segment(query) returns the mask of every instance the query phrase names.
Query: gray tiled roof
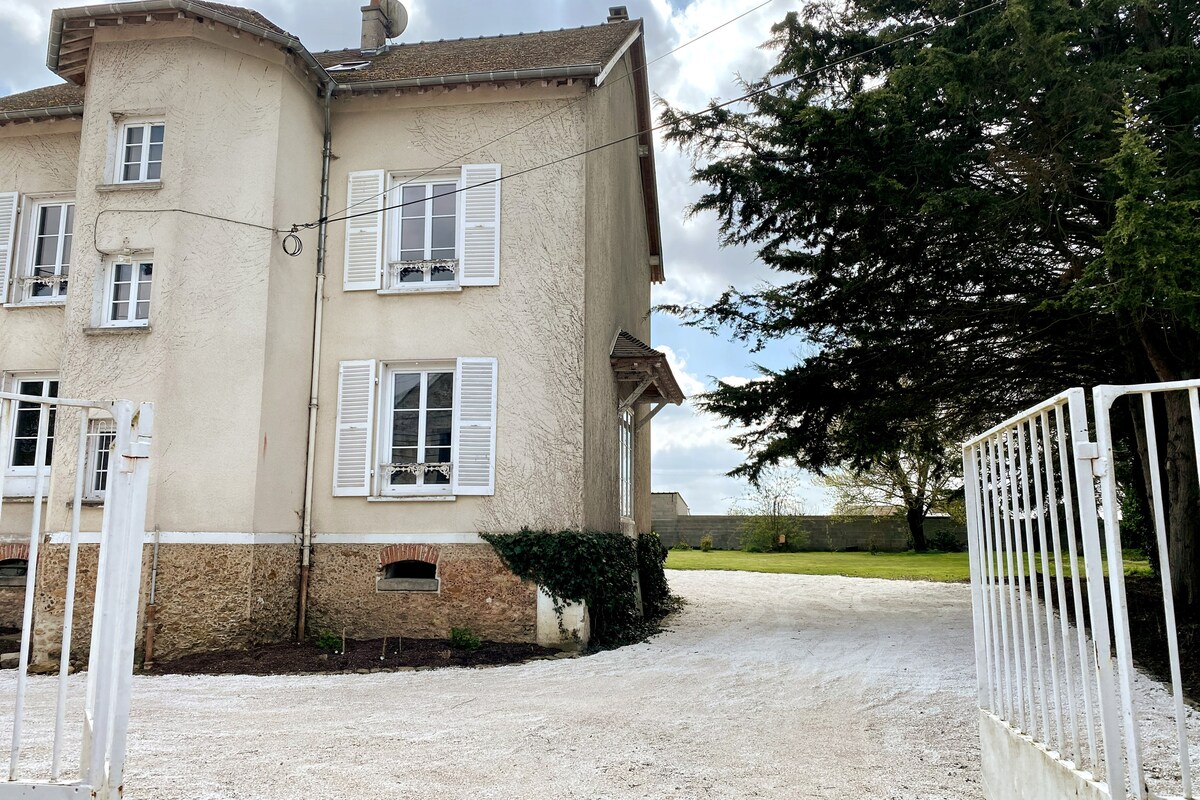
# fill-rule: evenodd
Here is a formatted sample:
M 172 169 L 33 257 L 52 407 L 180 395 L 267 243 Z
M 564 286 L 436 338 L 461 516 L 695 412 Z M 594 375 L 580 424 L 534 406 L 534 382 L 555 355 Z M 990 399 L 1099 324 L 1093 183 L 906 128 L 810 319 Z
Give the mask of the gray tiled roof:
M 621 45 L 640 27 L 639 19 L 570 29 L 474 38 L 395 44 L 379 54 L 363 54 L 358 48 L 314 53 L 315 58 L 326 68 L 344 63 L 367 61 L 371 64 L 359 70 L 334 72 L 335 78 L 340 84 L 468 74 L 558 68 L 572 66 L 596 66 L 597 72 L 619 52 Z
M 19 112 L 83 104 L 84 92 L 82 87 L 66 83 L 39 88 L 0 98 L 0 112 Z

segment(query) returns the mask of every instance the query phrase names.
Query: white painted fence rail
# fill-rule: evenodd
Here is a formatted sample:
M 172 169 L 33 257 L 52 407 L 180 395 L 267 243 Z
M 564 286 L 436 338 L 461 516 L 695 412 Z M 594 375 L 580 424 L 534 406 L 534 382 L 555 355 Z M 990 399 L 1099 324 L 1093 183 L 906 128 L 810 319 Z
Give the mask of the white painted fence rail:
M 1021 413 L 963 444 L 963 457 L 980 706 L 1082 781 L 1095 780 L 1089 789 L 1113 798 L 1154 798 L 1143 768 L 1119 523 L 1119 498 L 1113 463 L 1111 411 L 1114 400 L 1130 394 L 1141 398 L 1151 465 L 1151 503 L 1162 582 L 1174 706 L 1178 774 L 1185 798 L 1194 799 L 1170 578 L 1168 538 L 1152 397 L 1165 392 L 1187 392 L 1190 398 L 1193 441 L 1200 458 L 1200 381 L 1134 386 L 1100 386 L 1093 391 L 1096 441 L 1091 441 L 1085 390 L 1073 388 Z M 1037 790 L 1016 795 L 1037 798 Z
M 0 799 L 89 797 L 105 800 L 121 797 L 145 523 L 153 413 L 151 405 L 126 401 L 100 402 L 0 393 L 0 465 L 10 466 L 17 446 L 34 441 L 34 456 L 28 468 L 32 491 L 19 490 L 10 476 L 10 494 L 31 494 L 26 584 L 8 766 L 0 781 Z M 49 771 L 25 770 L 22 758 L 29 660 L 33 642 L 33 614 L 40 548 L 48 515 L 62 502 L 59 493 L 72 482 L 69 548 Z M 81 741 L 76 768 L 63 768 L 68 700 L 67 690 L 82 508 L 90 460 L 98 457 L 90 427 L 99 420 L 111 422 L 111 448 L 101 455 L 107 459 L 91 639 Z M 0 523 L 4 522 L 5 471 L 0 468 Z M 63 432 L 77 422 L 75 438 Z M 63 455 L 75 457 L 62 467 Z

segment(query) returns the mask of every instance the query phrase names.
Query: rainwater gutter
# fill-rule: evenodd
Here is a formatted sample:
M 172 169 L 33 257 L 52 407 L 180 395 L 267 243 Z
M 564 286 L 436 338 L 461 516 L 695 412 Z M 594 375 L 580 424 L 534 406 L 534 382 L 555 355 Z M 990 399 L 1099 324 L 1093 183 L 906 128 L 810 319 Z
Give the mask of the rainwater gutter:
M 324 124 L 316 273 L 314 296 L 314 323 L 312 345 L 310 391 L 306 450 L 305 483 L 301 530 L 301 562 L 299 579 L 296 634 L 298 643 L 305 641 L 308 591 L 310 578 L 312 543 L 312 518 L 315 472 L 315 453 L 317 426 L 321 345 L 322 341 L 325 270 L 326 263 L 330 165 L 332 154 L 331 104 L 335 83 L 330 79 L 324 86 L 323 110 Z
M 58 106 L 42 108 L 7 111 L 0 111 L 0 121 L 33 120 L 50 118 L 83 116 L 84 107 L 81 103 L 75 105 Z

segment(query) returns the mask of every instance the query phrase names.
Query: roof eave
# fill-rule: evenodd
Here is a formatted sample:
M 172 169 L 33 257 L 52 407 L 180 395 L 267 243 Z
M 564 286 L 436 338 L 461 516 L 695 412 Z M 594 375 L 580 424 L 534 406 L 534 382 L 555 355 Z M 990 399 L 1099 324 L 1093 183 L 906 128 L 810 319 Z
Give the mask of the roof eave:
M 535 68 L 428 76 L 410 78 L 336 83 L 335 92 L 348 92 L 428 87 L 482 83 L 496 83 L 514 81 L 595 78 L 603 68 L 601 64 L 589 64 L 542 68 Z
M 66 20 L 83 19 L 171 11 L 190 13 L 254 35 L 272 42 L 297 55 L 320 83 L 327 85 L 334 82 L 324 68 L 298 39 L 288 34 L 278 32 L 232 16 L 213 8 L 193 3 L 188 0 L 134 0 L 127 2 L 57 9 L 52 12 L 46 65 L 58 75 L 60 49 Z
M 0 111 L 0 122 L 24 120 L 34 120 L 50 118 L 61 118 L 83 116 L 84 107 L 81 103 L 77 105 L 69 105 L 7 111 Z
M 650 261 L 651 283 L 665 283 L 660 213 L 657 194 L 657 182 L 653 132 L 653 121 L 650 100 L 644 36 L 640 36 L 630 49 L 634 73 L 636 113 L 639 132 L 638 145 L 646 147 L 646 155 L 639 157 Z

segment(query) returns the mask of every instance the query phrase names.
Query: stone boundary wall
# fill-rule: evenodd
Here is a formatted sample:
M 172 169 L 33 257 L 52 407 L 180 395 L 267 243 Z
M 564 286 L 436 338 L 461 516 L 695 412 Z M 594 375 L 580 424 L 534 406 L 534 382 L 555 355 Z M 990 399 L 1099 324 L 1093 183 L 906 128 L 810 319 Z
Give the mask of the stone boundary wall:
M 903 517 L 883 516 L 833 517 L 829 516 L 801 516 L 800 523 L 809 540 L 799 549 L 821 551 L 868 551 L 873 543 L 877 550 L 901 552 L 908 549 L 908 527 Z M 746 517 L 720 515 L 689 515 L 654 519 L 653 528 L 668 548 L 683 540 L 693 548 L 699 547 L 701 538 L 706 535 L 712 535 L 714 549 L 739 549 L 742 527 Z M 945 531 L 954 532 L 965 547 L 966 528 L 946 518 L 930 518 L 925 521 L 926 537 Z

